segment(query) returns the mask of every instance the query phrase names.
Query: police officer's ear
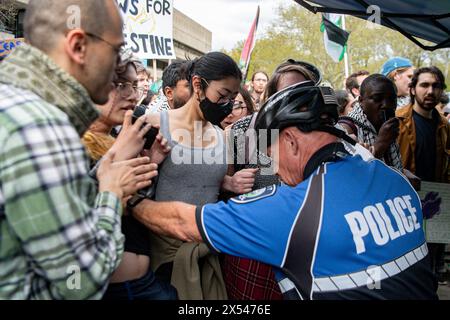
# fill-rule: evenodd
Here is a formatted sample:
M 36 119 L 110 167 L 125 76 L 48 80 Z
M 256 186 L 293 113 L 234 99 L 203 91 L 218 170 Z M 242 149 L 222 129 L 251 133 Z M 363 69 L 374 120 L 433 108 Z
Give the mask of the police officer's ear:
M 281 132 L 281 137 L 285 146 L 286 150 L 290 155 L 295 156 L 299 155 L 300 149 L 299 151 L 298 134 L 298 129 L 294 127 L 291 127 L 286 129 Z

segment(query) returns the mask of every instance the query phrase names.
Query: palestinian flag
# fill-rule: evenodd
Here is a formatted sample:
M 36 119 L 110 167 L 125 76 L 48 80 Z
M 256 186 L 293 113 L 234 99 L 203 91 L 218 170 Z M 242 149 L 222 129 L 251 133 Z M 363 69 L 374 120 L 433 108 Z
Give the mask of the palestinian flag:
M 245 81 L 250 63 L 252 52 L 254 48 L 256 41 L 256 36 L 259 20 L 260 11 L 260 7 L 258 5 L 257 12 L 257 13 L 250 30 L 249 34 L 242 50 L 239 66 L 242 71 L 243 75 L 243 80 Z
M 342 29 L 342 15 L 336 14 L 323 14 L 323 19 L 322 23 L 321 30 L 324 34 L 324 41 L 325 47 L 327 52 L 335 62 L 339 62 L 343 60 L 345 53 L 347 49 L 347 42 L 349 37 L 349 33 Z

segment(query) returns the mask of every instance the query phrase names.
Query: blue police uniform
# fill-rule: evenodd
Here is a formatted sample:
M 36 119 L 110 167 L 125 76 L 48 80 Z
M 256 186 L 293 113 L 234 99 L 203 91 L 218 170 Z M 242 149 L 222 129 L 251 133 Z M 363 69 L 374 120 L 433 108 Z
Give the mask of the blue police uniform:
M 268 187 L 233 199 L 227 203 L 209 204 L 197 210 L 197 224 L 204 240 L 214 251 L 261 261 L 278 268 L 279 284 L 286 298 L 313 299 L 437 299 L 436 289 L 428 258 L 428 252 L 425 240 L 420 199 L 408 181 L 399 173 L 378 160 L 366 162 L 359 156 L 345 156 L 336 161 L 320 164 L 304 181 L 295 187 L 285 185 Z

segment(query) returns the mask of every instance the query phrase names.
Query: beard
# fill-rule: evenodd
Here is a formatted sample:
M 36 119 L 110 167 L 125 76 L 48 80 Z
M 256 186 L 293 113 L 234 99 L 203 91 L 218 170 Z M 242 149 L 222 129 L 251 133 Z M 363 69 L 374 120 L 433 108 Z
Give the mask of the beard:
M 188 101 L 184 101 L 181 99 L 174 97 L 173 102 L 173 109 L 178 109 L 184 106 L 187 102 Z
M 428 96 L 422 99 L 416 96 L 415 99 L 419 107 L 427 111 L 431 111 L 432 110 L 438 105 L 438 101 L 433 97 Z

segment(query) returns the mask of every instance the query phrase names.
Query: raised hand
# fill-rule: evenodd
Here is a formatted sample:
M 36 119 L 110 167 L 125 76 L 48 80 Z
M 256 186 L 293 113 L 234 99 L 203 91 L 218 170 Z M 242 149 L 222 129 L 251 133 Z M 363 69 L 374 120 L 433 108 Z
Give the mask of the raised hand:
M 381 158 L 386 152 L 389 148 L 391 144 L 397 140 L 399 133 L 399 120 L 396 118 L 392 118 L 384 123 L 380 129 L 377 139 L 374 145 L 374 149 L 375 154 L 374 154 L 377 158 Z
M 115 154 L 115 161 L 120 161 L 132 159 L 138 156 L 143 149 L 145 142 L 145 136 L 148 131 L 152 128 L 152 124 L 146 124 L 146 117 L 145 115 L 137 119 L 133 125 L 132 120 L 133 111 L 127 111 L 124 121 L 122 129 L 114 144 L 111 149 Z
M 168 140 L 164 138 L 162 134 L 160 132 L 150 150 L 144 150 L 142 154 L 143 156 L 147 156 L 151 158 L 152 163 L 161 164 L 166 158 L 170 152 L 171 148 L 168 143 Z

